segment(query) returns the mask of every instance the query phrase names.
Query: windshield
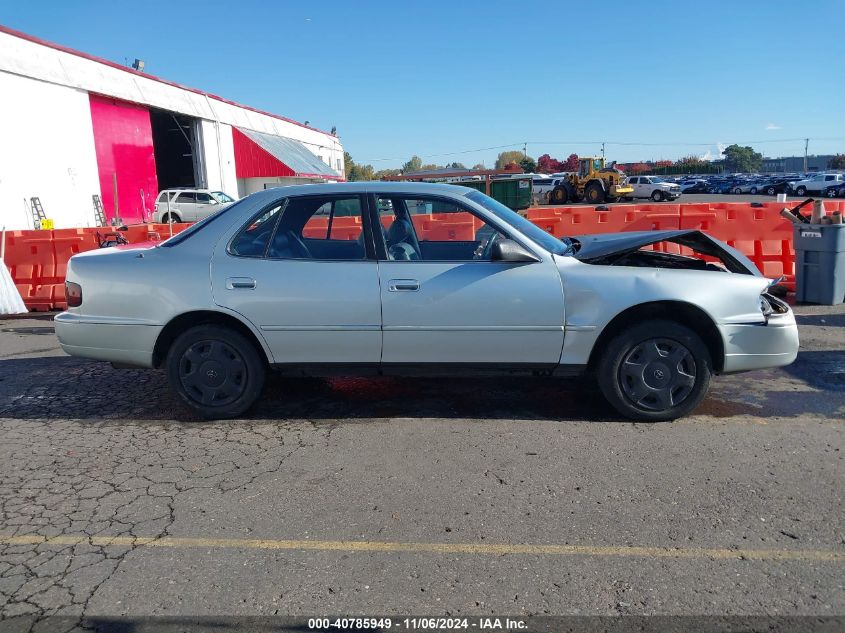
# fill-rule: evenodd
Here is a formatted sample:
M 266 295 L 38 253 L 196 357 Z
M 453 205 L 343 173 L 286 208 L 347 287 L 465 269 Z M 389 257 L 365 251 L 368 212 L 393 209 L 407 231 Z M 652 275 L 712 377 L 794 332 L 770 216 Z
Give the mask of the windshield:
M 563 242 L 544 231 L 528 220 L 502 204 L 479 191 L 473 191 L 465 195 L 467 198 L 485 208 L 507 224 L 515 228 L 530 239 L 554 254 L 565 254 L 571 243 L 566 237 Z
M 183 231 L 166 240 L 159 245 L 162 247 L 171 247 L 181 243 L 215 220 L 223 216 L 246 199 L 242 199 L 236 203 L 218 210 L 205 218 L 193 224 Z
M 220 191 L 211 192 L 212 197 L 221 203 L 225 203 L 234 202 L 234 199 L 225 193 Z
M 651 182 L 654 183 L 661 183 L 666 182 L 663 178 L 657 177 L 651 177 Z

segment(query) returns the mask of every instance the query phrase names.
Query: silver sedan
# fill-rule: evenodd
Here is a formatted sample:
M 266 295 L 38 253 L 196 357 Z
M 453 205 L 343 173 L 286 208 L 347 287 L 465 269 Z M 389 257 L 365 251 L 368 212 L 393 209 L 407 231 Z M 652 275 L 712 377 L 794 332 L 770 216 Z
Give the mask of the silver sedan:
M 171 385 L 188 405 L 207 418 L 237 417 L 259 399 L 268 369 L 305 374 L 425 374 L 493 372 L 565 376 L 593 374 L 607 400 L 621 415 L 638 420 L 670 420 L 687 414 L 705 397 L 712 375 L 788 365 L 797 357 L 797 323 L 788 306 L 767 292 L 771 284 L 743 254 L 701 232 L 690 230 L 611 234 L 557 239 L 479 191 L 451 185 L 374 182 L 291 186 L 253 194 L 162 243 L 109 248 L 75 255 L 68 265 L 66 288 L 69 309 L 56 317 L 56 332 L 66 353 L 124 365 L 166 369 Z

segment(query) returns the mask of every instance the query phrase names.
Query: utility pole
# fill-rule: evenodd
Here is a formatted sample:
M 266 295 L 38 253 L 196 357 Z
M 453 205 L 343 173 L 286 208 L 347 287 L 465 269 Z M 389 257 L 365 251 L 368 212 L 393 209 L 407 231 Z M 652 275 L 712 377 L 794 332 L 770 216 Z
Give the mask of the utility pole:
M 805 174 L 808 170 L 808 148 L 809 138 L 805 138 L 805 144 L 804 163 L 803 167 Z
M 524 142 L 523 152 L 525 157 L 527 157 L 527 142 Z
M 605 142 L 602 142 L 601 152 L 603 160 L 605 157 Z

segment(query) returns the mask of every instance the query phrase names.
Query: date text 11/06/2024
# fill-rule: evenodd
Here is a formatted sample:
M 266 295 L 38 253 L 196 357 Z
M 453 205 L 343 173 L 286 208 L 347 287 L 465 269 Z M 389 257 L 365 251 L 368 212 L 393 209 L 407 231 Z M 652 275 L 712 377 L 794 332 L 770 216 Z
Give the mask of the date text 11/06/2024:
M 395 619 L 379 617 L 357 617 L 353 618 L 309 618 L 307 627 L 312 630 L 359 630 L 363 629 L 384 630 L 392 629 L 417 631 L 426 630 L 444 630 L 515 631 L 527 629 L 527 623 L 519 619 L 489 617 L 467 618 L 419 617 Z

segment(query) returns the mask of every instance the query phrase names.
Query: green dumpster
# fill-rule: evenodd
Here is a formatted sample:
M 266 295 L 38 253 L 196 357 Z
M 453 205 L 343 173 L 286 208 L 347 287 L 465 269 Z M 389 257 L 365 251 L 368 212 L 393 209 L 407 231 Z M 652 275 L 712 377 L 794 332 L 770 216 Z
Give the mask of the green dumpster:
M 531 204 L 532 184 L 531 177 L 526 178 L 510 178 L 491 181 L 491 197 L 508 207 L 514 210 L 519 210 L 528 208 Z

